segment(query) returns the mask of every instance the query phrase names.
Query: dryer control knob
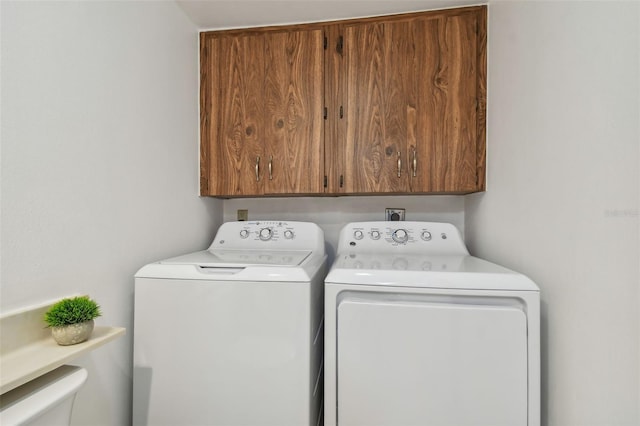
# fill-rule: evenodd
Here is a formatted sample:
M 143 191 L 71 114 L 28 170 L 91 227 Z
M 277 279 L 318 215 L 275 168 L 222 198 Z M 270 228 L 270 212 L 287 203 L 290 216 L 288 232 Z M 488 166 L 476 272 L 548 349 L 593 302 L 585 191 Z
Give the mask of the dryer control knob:
M 244 239 L 248 237 L 249 235 L 249 231 L 245 229 L 244 229 L 240 231 L 240 237 Z
M 376 230 L 372 230 L 374 231 L 371 231 L 370 235 L 373 240 L 379 240 L 381 235 L 380 232 Z
M 428 231 L 423 231 L 421 235 L 421 238 L 425 241 L 430 241 L 432 237 L 430 232 Z
M 272 230 L 269 228 L 262 228 L 259 233 L 259 237 L 261 240 L 266 241 L 270 240 L 272 237 Z
M 408 234 L 406 230 L 402 229 L 398 229 L 393 232 L 392 237 L 393 240 L 398 243 L 406 243 L 408 240 Z
M 356 240 L 360 240 L 364 237 L 364 233 L 360 230 L 356 230 L 353 235 Z
M 289 230 L 286 230 L 284 233 L 284 237 L 287 239 L 292 239 L 294 238 L 294 234 L 293 231 Z

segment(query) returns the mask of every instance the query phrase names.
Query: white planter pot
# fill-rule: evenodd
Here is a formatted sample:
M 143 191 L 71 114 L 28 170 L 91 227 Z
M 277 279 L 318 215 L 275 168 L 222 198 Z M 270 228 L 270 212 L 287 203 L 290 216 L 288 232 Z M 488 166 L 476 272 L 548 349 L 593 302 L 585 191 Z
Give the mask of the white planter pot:
M 59 345 L 64 345 L 62 346 L 77 344 L 86 341 L 92 333 L 94 326 L 94 321 L 90 320 L 82 323 L 72 324 L 60 327 L 51 327 L 53 337 Z

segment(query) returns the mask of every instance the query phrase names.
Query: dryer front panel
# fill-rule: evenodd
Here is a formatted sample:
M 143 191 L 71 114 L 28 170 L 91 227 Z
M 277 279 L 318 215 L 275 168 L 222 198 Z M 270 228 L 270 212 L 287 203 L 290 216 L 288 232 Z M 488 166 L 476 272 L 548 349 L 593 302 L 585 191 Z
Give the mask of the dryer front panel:
M 393 294 L 347 291 L 341 293 L 336 307 L 337 333 L 336 361 L 337 365 L 337 423 L 341 426 L 379 425 L 498 426 L 527 425 L 527 329 L 526 308 L 517 299 L 474 296 L 445 296 L 418 294 Z

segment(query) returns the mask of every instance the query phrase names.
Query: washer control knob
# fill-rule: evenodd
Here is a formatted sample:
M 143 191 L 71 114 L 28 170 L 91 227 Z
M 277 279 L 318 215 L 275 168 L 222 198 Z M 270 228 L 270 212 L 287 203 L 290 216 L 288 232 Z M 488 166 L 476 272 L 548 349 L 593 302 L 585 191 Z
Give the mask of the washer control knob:
M 284 235 L 285 238 L 288 239 L 292 239 L 294 238 L 294 234 L 293 231 L 289 230 L 285 230 Z
M 392 234 L 392 238 L 395 242 L 405 244 L 408 240 L 408 234 L 406 230 L 402 229 L 396 229 Z
M 373 240 L 377 240 L 380 239 L 381 235 L 379 231 L 378 230 L 374 230 L 372 231 L 371 231 L 370 235 Z
M 355 230 L 353 235 L 356 240 L 361 240 L 364 236 L 364 235 L 363 231 L 359 230 Z
M 260 240 L 267 241 L 271 239 L 272 237 L 272 230 L 269 228 L 262 228 L 259 232 L 259 236 Z
M 421 234 L 421 236 L 422 240 L 426 241 L 430 241 L 432 237 L 430 232 L 428 231 L 423 231 Z
M 240 231 L 240 237 L 244 239 L 246 239 L 249 235 L 249 231 L 246 229 L 244 229 Z

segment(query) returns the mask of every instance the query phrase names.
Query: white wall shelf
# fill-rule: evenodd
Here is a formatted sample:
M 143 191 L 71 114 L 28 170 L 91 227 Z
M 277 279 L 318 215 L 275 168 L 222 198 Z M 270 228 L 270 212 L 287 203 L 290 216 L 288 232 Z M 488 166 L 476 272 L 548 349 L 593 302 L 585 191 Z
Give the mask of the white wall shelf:
M 103 345 L 125 334 L 125 329 L 120 327 L 96 326 L 89 340 L 78 344 L 67 346 L 59 346 L 51 336 L 47 338 L 36 341 L 3 355 L 0 359 L 0 394 L 3 394 L 67 363 L 78 357 Z
M 67 346 L 61 346 L 57 344 L 51 335 L 51 331 L 44 322 L 44 314 L 58 299 L 34 305 L 29 306 L 4 314 L 0 318 L 0 395 L 5 393 L 69 362 L 125 334 L 125 328 L 119 327 L 96 326 L 88 340 L 78 344 Z M 75 294 L 67 297 L 79 296 Z

